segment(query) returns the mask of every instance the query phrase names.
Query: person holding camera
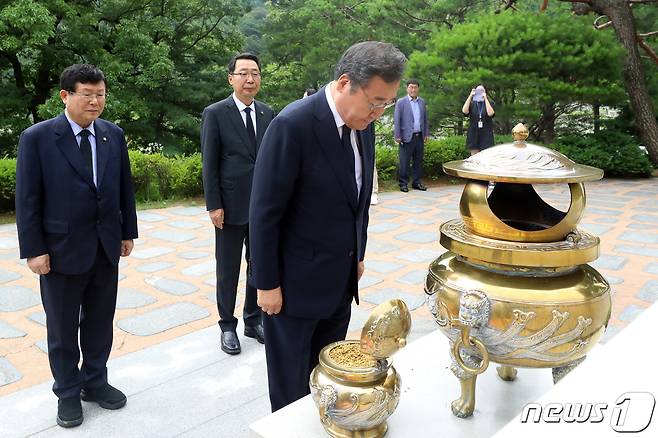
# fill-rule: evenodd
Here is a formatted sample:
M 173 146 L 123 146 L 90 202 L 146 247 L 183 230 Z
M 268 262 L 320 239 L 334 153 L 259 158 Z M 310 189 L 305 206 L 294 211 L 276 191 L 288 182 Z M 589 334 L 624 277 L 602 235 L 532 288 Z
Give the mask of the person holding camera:
M 493 123 L 492 119 L 495 113 L 493 108 L 487 97 L 486 91 L 483 85 L 479 85 L 472 89 L 462 108 L 462 112 L 464 116 L 469 117 L 470 124 L 467 133 L 467 138 L 466 143 L 471 155 L 473 155 L 485 149 L 494 145 Z

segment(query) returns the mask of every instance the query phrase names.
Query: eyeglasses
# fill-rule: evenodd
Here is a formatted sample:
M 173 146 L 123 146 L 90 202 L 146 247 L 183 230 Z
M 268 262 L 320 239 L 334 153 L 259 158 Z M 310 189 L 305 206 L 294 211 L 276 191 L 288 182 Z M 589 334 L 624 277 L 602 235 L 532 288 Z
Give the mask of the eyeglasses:
M 256 71 L 246 72 L 248 71 L 239 71 L 241 72 L 237 72 L 229 73 L 230 75 L 239 77 L 241 80 L 245 80 L 248 76 L 250 76 L 255 80 L 259 80 L 261 76 L 260 72 Z
M 396 103 L 397 102 L 396 98 L 391 99 L 390 101 L 378 103 L 372 103 L 370 98 L 363 88 L 361 88 L 361 89 L 363 93 L 366 97 L 368 101 L 370 111 L 372 111 L 384 109 L 384 110 L 393 107 Z
M 97 94 L 91 93 L 93 94 L 85 93 L 80 93 L 72 91 L 68 91 L 68 93 L 72 95 L 76 95 L 89 102 L 93 101 L 94 97 L 95 98 L 100 101 L 101 100 L 105 99 L 107 97 L 107 93 L 95 93 Z

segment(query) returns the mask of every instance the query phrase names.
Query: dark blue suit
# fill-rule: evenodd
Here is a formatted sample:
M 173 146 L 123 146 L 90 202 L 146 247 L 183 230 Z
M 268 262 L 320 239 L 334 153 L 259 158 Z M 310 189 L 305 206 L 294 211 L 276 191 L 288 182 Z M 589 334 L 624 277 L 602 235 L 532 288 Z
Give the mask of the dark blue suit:
M 118 264 L 122 241 L 137 238 L 137 225 L 133 187 L 124 132 L 114 124 L 98 119 L 94 122 L 97 156 L 97 188 L 85 167 L 78 143 L 65 116 L 61 115 L 37 124 L 25 130 L 20 137 L 16 175 L 16 215 L 21 259 L 50 254 L 51 273 L 40 276 L 41 295 L 47 317 L 49 359 L 55 382 L 53 389 L 60 399 L 78 395 L 82 387 L 95 388 L 107 382 L 106 362 L 111 350 L 113 321 L 117 290 Z M 82 368 L 78 371 L 79 348 L 83 354 Z M 78 327 L 80 331 L 80 349 L 78 345 Z
M 283 306 L 280 315 L 264 316 L 264 322 L 270 395 L 274 411 L 309 393 L 308 380 L 311 369 L 318 363 L 318 352 L 327 344 L 345 337 L 350 314 L 350 305 L 353 298 L 358 302 L 357 261 L 363 261 L 365 252 L 374 160 L 374 131 L 372 126 L 357 135 L 362 151 L 362 189 L 357 199 L 353 165 L 344 151 L 334 118 L 322 90 L 310 97 L 290 104 L 271 123 L 263 139 L 255 168 L 250 211 L 250 237 L 253 284 L 260 289 L 282 288 Z

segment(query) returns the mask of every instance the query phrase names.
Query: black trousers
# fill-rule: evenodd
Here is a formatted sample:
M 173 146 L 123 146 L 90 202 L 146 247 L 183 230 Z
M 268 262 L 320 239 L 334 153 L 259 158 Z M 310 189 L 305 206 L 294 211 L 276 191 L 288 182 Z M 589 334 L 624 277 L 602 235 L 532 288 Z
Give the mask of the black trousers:
M 40 275 L 40 287 L 42 300 L 46 315 L 48 354 L 51 370 L 54 378 L 53 391 L 59 398 L 78 397 L 82 388 L 98 388 L 107 382 L 107 369 L 106 364 L 110 354 L 113 337 L 113 321 L 116 305 L 118 274 L 118 267 L 110 263 L 99 241 L 95 262 L 89 272 L 79 275 L 67 275 L 52 271 L 46 275 Z M 80 352 L 82 352 L 82 364 L 79 369 Z
M 223 229 L 215 228 L 216 246 L 215 246 L 217 285 L 216 293 L 219 317 L 220 315 L 219 325 L 222 331 L 235 331 L 238 321 L 234 314 L 241 263 L 243 245 L 246 249 L 245 259 L 249 270 L 249 235 L 248 224 L 240 225 L 225 224 Z M 252 326 L 261 323 L 261 311 L 257 304 L 257 291 L 247 280 L 243 310 L 243 318 L 246 326 Z
M 410 162 L 413 161 L 412 174 L 412 185 L 416 186 L 421 183 L 423 158 L 424 152 L 424 140 L 421 133 L 414 133 L 410 142 L 406 143 L 402 142 L 399 146 L 399 187 L 406 187 L 409 180 L 409 170 Z
M 346 294 L 344 301 L 329 319 L 309 319 L 290 316 L 283 314 L 271 315 L 263 314 L 263 320 L 269 391 L 272 413 L 301 398 L 310 393 L 309 384 L 310 373 L 319 361 L 318 357 L 321 350 L 328 344 L 345 339 L 351 314 L 351 308 L 352 294 Z

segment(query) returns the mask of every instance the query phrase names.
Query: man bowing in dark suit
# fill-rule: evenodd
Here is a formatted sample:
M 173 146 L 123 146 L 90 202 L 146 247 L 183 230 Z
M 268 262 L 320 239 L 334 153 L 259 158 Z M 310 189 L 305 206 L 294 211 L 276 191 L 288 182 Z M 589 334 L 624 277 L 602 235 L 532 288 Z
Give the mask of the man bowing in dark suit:
M 221 333 L 221 349 L 228 354 L 237 354 L 241 352 L 240 342 L 236 334 L 237 322 L 234 313 L 243 245 L 246 246 L 246 260 L 249 265 L 249 206 L 254 167 L 261 139 L 273 117 L 273 111 L 266 105 L 254 99 L 261 86 L 260 67 L 258 59 L 254 54 L 244 53 L 235 56 L 228 65 L 228 81 L 235 92 L 230 96 L 203 109 L 201 136 L 204 190 L 207 209 L 215 229 L 216 249 L 217 301 Z M 264 343 L 260 309 L 257 304 L 256 290 L 247 280 L 243 310 L 243 319 L 245 324 L 244 335 Z
M 374 161 L 374 131 L 372 123 L 382 115 L 385 109 L 393 106 L 406 61 L 405 57 L 395 46 L 380 42 L 361 42 L 350 47 L 338 62 L 333 81 L 312 96 L 290 104 L 274 119 L 265 136 L 256 164 L 250 214 L 250 234 L 253 282 L 258 289 L 258 302 L 265 313 L 263 318 L 270 399 L 273 412 L 309 393 L 308 379 L 322 348 L 332 342 L 344 339 L 348 327 L 352 300 L 358 301 L 358 281 L 363 272 Z
M 34 273 L 39 274 L 41 295 L 46 317 L 48 356 L 54 379 L 53 391 L 59 397 L 57 422 L 60 426 L 71 427 L 82 424 L 83 418 L 81 400 L 96 402 L 105 409 L 118 409 L 126 405 L 126 397 L 122 392 L 108 384 L 106 364 L 111 350 L 113 335 L 113 319 L 116 305 L 119 257 L 130 255 L 137 232 L 137 224 L 132 180 L 125 138 L 122 128 L 99 118 L 107 101 L 106 78 L 101 70 L 90 64 L 77 64 L 64 69 L 60 79 L 60 96 L 65 105 L 65 112 L 55 118 L 41 122 L 25 130 L 20 136 L 16 175 L 16 215 L 21 258 L 27 258 L 27 265 Z M 82 352 L 82 365 L 77 367 Z

